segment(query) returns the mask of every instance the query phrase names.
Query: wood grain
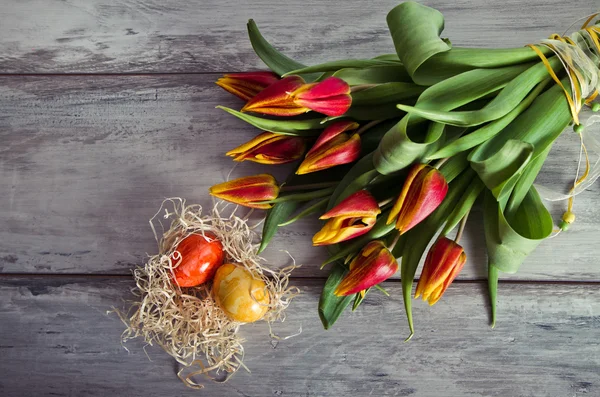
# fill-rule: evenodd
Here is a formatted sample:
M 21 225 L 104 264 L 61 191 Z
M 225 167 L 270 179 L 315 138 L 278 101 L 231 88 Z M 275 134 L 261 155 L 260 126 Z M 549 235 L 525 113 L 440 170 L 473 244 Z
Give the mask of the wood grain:
M 192 395 L 237 396 L 443 396 L 531 396 L 542 397 L 598 395 L 600 385 L 600 346 L 597 335 L 600 318 L 600 292 L 596 286 L 544 284 L 540 285 L 501 284 L 500 321 L 495 330 L 488 327 L 483 285 L 478 283 L 456 284 L 450 287 L 442 301 L 432 308 L 421 302 L 415 302 L 416 335 L 409 343 L 402 343 L 407 331 L 398 283 L 387 283 L 391 299 L 373 292 L 356 312 L 345 314 L 331 331 L 321 329 L 316 310 L 319 281 L 297 280 L 304 293 L 293 302 L 286 323 L 274 325 L 274 330 L 283 336 L 295 333 L 302 327 L 300 335 L 271 347 L 266 324 L 244 325 L 246 364 L 252 373 L 241 371 L 226 384 L 207 383 L 204 392 L 188 390 L 174 375 L 178 365 L 159 348 L 145 347 L 141 340 L 127 343 L 128 353 L 119 343 L 122 325 L 115 316 L 105 312 L 129 297 L 130 280 L 111 278 L 18 278 L 5 276 L 0 281 L 0 321 L 2 325 L 0 393 L 5 397 L 30 396 L 95 396 L 118 395 L 139 396 Z
M 236 0 L 197 0 L 187 1 L 159 0 L 71 1 L 49 0 L 4 0 L 0 12 L 0 73 L 124 73 L 147 72 L 215 72 L 249 70 L 264 67 L 253 53 L 247 38 L 245 23 L 253 17 L 275 46 L 290 56 L 308 64 L 354 57 L 370 57 L 394 51 L 385 20 L 386 13 L 400 1 L 394 0 L 379 1 L 374 5 L 366 8 L 363 0 L 351 0 L 333 3 L 316 0 L 280 3 L 268 1 Z M 446 16 L 446 35 L 455 45 L 489 47 L 519 47 L 531 42 L 536 42 L 555 32 L 561 33 L 575 20 L 598 10 L 597 0 L 579 0 L 566 6 L 562 0 L 509 0 L 500 2 L 493 0 L 428 0 L 421 3 L 438 8 Z
M 215 108 L 218 103 L 238 108 L 241 104 L 213 84 L 214 77 L 204 75 L 164 75 L 160 76 L 94 76 L 0 77 L 0 138 L 4 145 L 0 152 L 0 221 L 4 226 L 0 231 L 0 273 L 81 273 L 128 274 L 133 266 L 142 264 L 146 255 L 156 252 L 156 244 L 147 220 L 155 214 L 164 198 L 178 196 L 208 208 L 212 205 L 207 188 L 224 180 L 234 164 L 223 153 L 249 139 L 259 131 Z M 575 210 L 579 218 L 569 232 L 547 241 L 531 256 L 518 274 L 509 277 L 528 280 L 600 280 L 600 270 L 597 266 L 597 242 L 600 238 L 600 210 L 595 204 L 599 189 L 597 184 L 576 199 Z M 306 220 L 281 230 L 264 256 L 276 267 L 288 265 L 288 257 L 279 250 L 287 249 L 303 267 L 297 270 L 296 276 L 323 277 L 317 266 L 325 257 L 326 250 L 311 247 L 310 237 L 319 227 L 318 221 Z M 572 179 L 578 152 L 577 141 L 566 135 L 557 145 L 540 178 L 542 183 L 564 186 Z M 470 258 L 461 276 L 465 279 L 481 279 L 486 275 L 481 210 L 476 207 L 464 240 Z M 272 170 L 281 180 L 289 169 L 245 163 L 233 171 L 232 177 Z M 558 220 L 565 204 L 551 204 Z

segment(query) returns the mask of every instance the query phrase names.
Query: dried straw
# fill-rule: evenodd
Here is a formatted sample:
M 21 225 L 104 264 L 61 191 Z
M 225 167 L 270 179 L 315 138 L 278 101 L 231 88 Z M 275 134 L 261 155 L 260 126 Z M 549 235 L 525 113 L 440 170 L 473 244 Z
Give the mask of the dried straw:
M 184 199 L 172 198 L 164 201 L 156 215 L 149 221 L 159 244 L 159 254 L 150 257 L 144 267 L 137 267 L 133 273 L 136 285 L 132 292 L 139 298 L 126 313 L 115 310 L 127 327 L 122 336 L 122 343 L 141 336 L 149 345 L 157 344 L 184 366 L 178 373 L 179 378 L 189 387 L 198 388 L 204 387 L 191 379 L 200 373 L 208 376 L 209 372 L 226 373 L 225 381 L 243 365 L 244 349 L 238 332 L 242 323 L 230 320 L 212 298 L 210 284 L 189 288 L 180 288 L 173 280 L 173 270 L 181 263 L 181 257 L 175 252 L 175 248 L 181 240 L 192 234 L 213 233 L 222 244 L 226 255 L 226 261 L 242 265 L 256 277 L 264 281 L 270 297 L 269 309 L 263 319 L 269 323 L 269 330 L 272 322 L 285 320 L 285 310 L 295 296 L 299 294 L 298 288 L 289 286 L 289 277 L 296 264 L 277 271 L 271 270 L 263 264 L 265 260 L 257 255 L 258 236 L 248 224 L 247 218 L 241 218 L 235 215 L 236 207 L 226 216 L 221 214 L 227 211 L 228 205 L 220 209 L 218 204 L 214 206 L 211 215 L 203 215 L 201 205 L 186 205 Z M 164 210 L 164 220 L 172 220 L 169 229 L 165 231 L 159 215 Z M 163 230 L 162 237 L 158 240 L 156 222 Z M 196 366 L 200 368 L 183 377 L 183 370 L 188 371 Z M 270 331 L 273 340 L 279 338 Z M 171 212 L 165 207 L 172 207 Z

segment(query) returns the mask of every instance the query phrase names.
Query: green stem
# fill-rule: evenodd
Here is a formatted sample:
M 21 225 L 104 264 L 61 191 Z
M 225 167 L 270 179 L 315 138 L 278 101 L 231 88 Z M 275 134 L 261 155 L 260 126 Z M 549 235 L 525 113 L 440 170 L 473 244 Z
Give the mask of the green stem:
M 494 328 L 496 324 L 496 317 L 497 295 L 498 284 L 499 278 L 499 274 L 498 269 L 494 266 L 488 263 L 488 288 L 491 310 L 491 327 Z
M 394 196 L 393 196 L 378 202 L 378 206 L 381 208 L 382 208 L 392 202 L 395 198 Z
M 388 247 L 388 249 L 390 252 L 393 251 L 394 248 L 398 242 L 400 238 L 401 237 L 400 232 L 396 232 L 396 236 L 395 236 L 393 241 L 392 242 Z
M 312 214 L 320 210 L 321 209 L 326 208 L 329 198 L 327 197 L 307 208 L 301 212 L 297 215 L 284 222 L 279 224 L 280 227 L 289 225 L 300 219 Z
M 390 295 L 387 290 L 386 290 L 378 284 L 377 283 L 374 287 L 384 294 L 385 296 L 389 297 Z
M 376 86 L 380 84 L 360 84 L 351 87 L 351 93 L 353 93 L 365 90 Z
M 470 210 L 464 216 L 461 221 L 456 236 L 454 240 L 458 244 L 462 236 Z
M 284 196 L 277 197 L 276 199 L 265 201 L 259 202 L 262 204 L 279 203 L 289 201 L 306 201 L 331 195 L 334 191 L 336 187 L 331 187 L 324 189 L 301 193 L 291 194 Z
M 357 130 L 356 134 L 360 135 L 367 131 L 371 128 L 379 124 L 385 120 L 375 120 L 368 123 L 361 127 Z
M 405 310 L 410 331 L 410 335 L 404 341 L 407 342 L 413 337 L 414 333 L 414 325 L 412 315 L 412 287 L 413 279 L 405 279 L 405 273 L 402 277 L 402 288 Z
M 439 170 L 442 165 L 447 162 L 450 158 L 451 157 L 449 157 L 441 159 L 434 163 L 433 167 Z
M 318 183 L 299 185 L 291 185 L 293 186 L 283 184 L 280 188 L 280 192 L 296 191 L 303 190 L 320 189 L 334 186 L 338 184 L 338 182 L 321 182 L 323 183 Z

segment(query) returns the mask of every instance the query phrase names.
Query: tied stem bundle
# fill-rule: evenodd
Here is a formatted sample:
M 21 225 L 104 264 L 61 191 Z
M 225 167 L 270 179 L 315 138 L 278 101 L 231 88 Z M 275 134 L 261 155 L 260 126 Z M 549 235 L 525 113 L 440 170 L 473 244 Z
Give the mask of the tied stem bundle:
M 366 294 L 399 269 L 411 338 L 414 332 L 412 309 L 413 278 L 429 244 L 434 243 L 427 254 L 416 294 L 434 305 L 461 270 L 468 257 L 459 243 L 468 216 L 476 201 L 482 198 L 493 325 L 496 321 L 496 301 L 499 273 L 516 273 L 529 254 L 553 233 L 554 223 L 534 183 L 556 139 L 575 124 L 587 166 L 565 198 L 570 200 L 560 228 L 564 231 L 573 220 L 573 197 L 598 177 L 598 161 L 592 166 L 584 142 L 596 141 L 582 131 L 581 115 L 588 108 L 596 112 L 600 107 L 594 100 L 599 93 L 600 25 L 593 14 L 578 31 L 569 36 L 553 35 L 539 44 L 507 49 L 459 48 L 440 35 L 444 27 L 444 16 L 438 11 L 409 0 L 392 9 L 386 17 L 396 52 L 367 59 L 345 59 L 306 67 L 275 50 L 260 33 L 254 21 L 247 23 L 252 48 L 272 71 L 228 75 L 217 84 L 234 94 L 244 88 L 246 105 L 239 110 L 220 108 L 270 135 L 262 135 L 236 149 L 236 161 L 274 159 L 269 164 L 302 161 L 281 186 L 269 181 L 270 193 L 258 202 L 252 176 L 238 179 L 226 194 L 212 194 L 235 203 L 268 209 L 260 250 L 264 249 L 279 227 L 290 225 L 300 218 L 317 213 L 325 223 L 313 239 L 313 245 L 327 245 L 330 254 L 321 267 L 330 266 L 330 274 L 320 298 L 319 312 L 324 328 L 330 328 L 352 301 L 355 310 L 365 298 Z

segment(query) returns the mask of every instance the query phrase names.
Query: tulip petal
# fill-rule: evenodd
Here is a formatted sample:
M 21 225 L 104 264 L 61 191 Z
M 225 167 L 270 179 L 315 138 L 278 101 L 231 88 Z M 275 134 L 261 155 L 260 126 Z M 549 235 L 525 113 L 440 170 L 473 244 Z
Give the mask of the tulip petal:
M 436 169 L 428 165 L 422 164 L 417 164 L 411 170 L 404 183 L 403 188 L 394 205 L 387 220 L 388 225 L 396 219 L 396 227 L 401 234 L 406 232 L 419 223 L 435 210 L 443 202 L 448 190 L 448 185 L 443 175 Z
M 296 172 L 299 175 L 318 171 L 330 168 L 338 165 L 350 163 L 356 161 L 360 156 L 361 149 L 360 136 L 356 133 L 346 140 L 346 134 L 341 134 L 321 146 L 318 150 L 307 156 L 301 164 Z
M 318 246 L 336 244 L 362 235 L 370 231 L 376 222 L 376 217 L 366 217 L 364 218 L 358 218 L 346 219 L 334 218 L 329 220 L 320 231 L 314 235 L 312 241 L 314 246 Z M 360 222 L 356 224 L 346 224 L 353 219 L 357 220 Z
M 282 164 L 298 160 L 304 153 L 306 147 L 305 138 L 272 133 L 268 131 L 259 135 L 250 141 L 226 153 L 226 155 L 233 157 L 235 161 L 243 161 L 247 160 L 264 164 Z
M 455 242 L 443 236 L 432 246 L 426 258 L 422 273 L 415 292 L 415 299 L 422 295 L 422 299 L 428 301 L 430 305 L 435 304 L 441 297 L 448 287 L 460 272 L 466 262 L 466 255 L 462 247 Z
M 227 152 L 226 155 L 232 157 L 236 157 L 236 156 L 247 152 L 265 142 L 270 140 L 276 136 L 276 134 L 269 132 L 265 132 L 258 135 L 251 140 Z
M 351 105 L 352 101 L 350 93 L 350 87 L 346 82 L 339 78 L 335 77 L 330 77 L 318 83 L 306 84 L 296 89 L 292 94 L 294 102 L 298 105 L 324 114 L 331 117 L 340 116 L 347 112 Z
M 357 293 L 380 283 L 387 279 L 397 272 L 399 267 L 395 258 L 380 240 L 375 240 L 366 245 L 350 265 L 350 271 L 340 283 L 333 293 L 338 296 L 345 296 Z
M 315 143 L 312 147 L 307 154 L 308 155 L 314 152 L 319 148 L 339 135 L 345 132 L 357 129 L 359 127 L 358 123 L 351 121 L 337 121 L 325 128 L 324 130 L 320 135 Z
M 415 164 L 411 169 L 404 182 L 403 187 L 398 197 L 391 210 L 387 220 L 386 224 L 391 224 L 398 216 L 400 212 L 403 207 L 405 200 L 409 190 L 418 174 L 426 165 L 424 164 Z
M 350 217 L 366 217 L 378 215 L 381 211 L 377 202 L 373 196 L 368 191 L 363 189 L 349 196 L 329 211 L 322 215 L 319 219 L 323 220 L 341 216 Z
M 249 100 L 261 91 L 270 85 L 278 81 L 279 77 L 274 73 L 266 71 L 258 71 L 256 72 L 248 72 L 228 74 L 217 80 L 216 84 L 232 94 L 237 96 L 245 101 Z
M 435 210 L 441 204 L 447 193 L 448 189 L 448 185 L 445 179 L 441 173 L 434 169 L 427 173 L 420 184 L 420 189 L 413 189 L 409 191 L 406 200 L 406 204 L 398 217 L 396 228 L 403 234 L 419 223 Z
M 352 99 L 350 95 L 340 95 L 321 99 L 305 99 L 295 98 L 294 103 L 300 106 L 323 114 L 332 117 L 342 116 L 347 112 L 351 105 Z
M 272 84 L 261 91 L 249 101 L 240 111 L 245 112 L 249 111 L 268 115 L 285 116 L 292 116 L 301 114 L 306 112 L 310 109 L 294 103 L 294 99 L 291 95 L 295 90 L 304 85 L 304 80 L 299 76 L 289 76 Z
M 349 95 L 351 91 L 350 86 L 343 80 L 337 77 L 329 77 L 318 83 L 308 84 L 302 87 L 292 94 L 298 99 L 310 101 L 345 95 Z
M 247 207 L 261 209 L 266 209 L 271 208 L 271 204 L 259 202 L 275 199 L 278 195 L 279 189 L 273 176 L 265 174 L 258 175 L 240 178 L 212 186 L 209 190 L 210 194 L 221 199 L 235 203 Z

